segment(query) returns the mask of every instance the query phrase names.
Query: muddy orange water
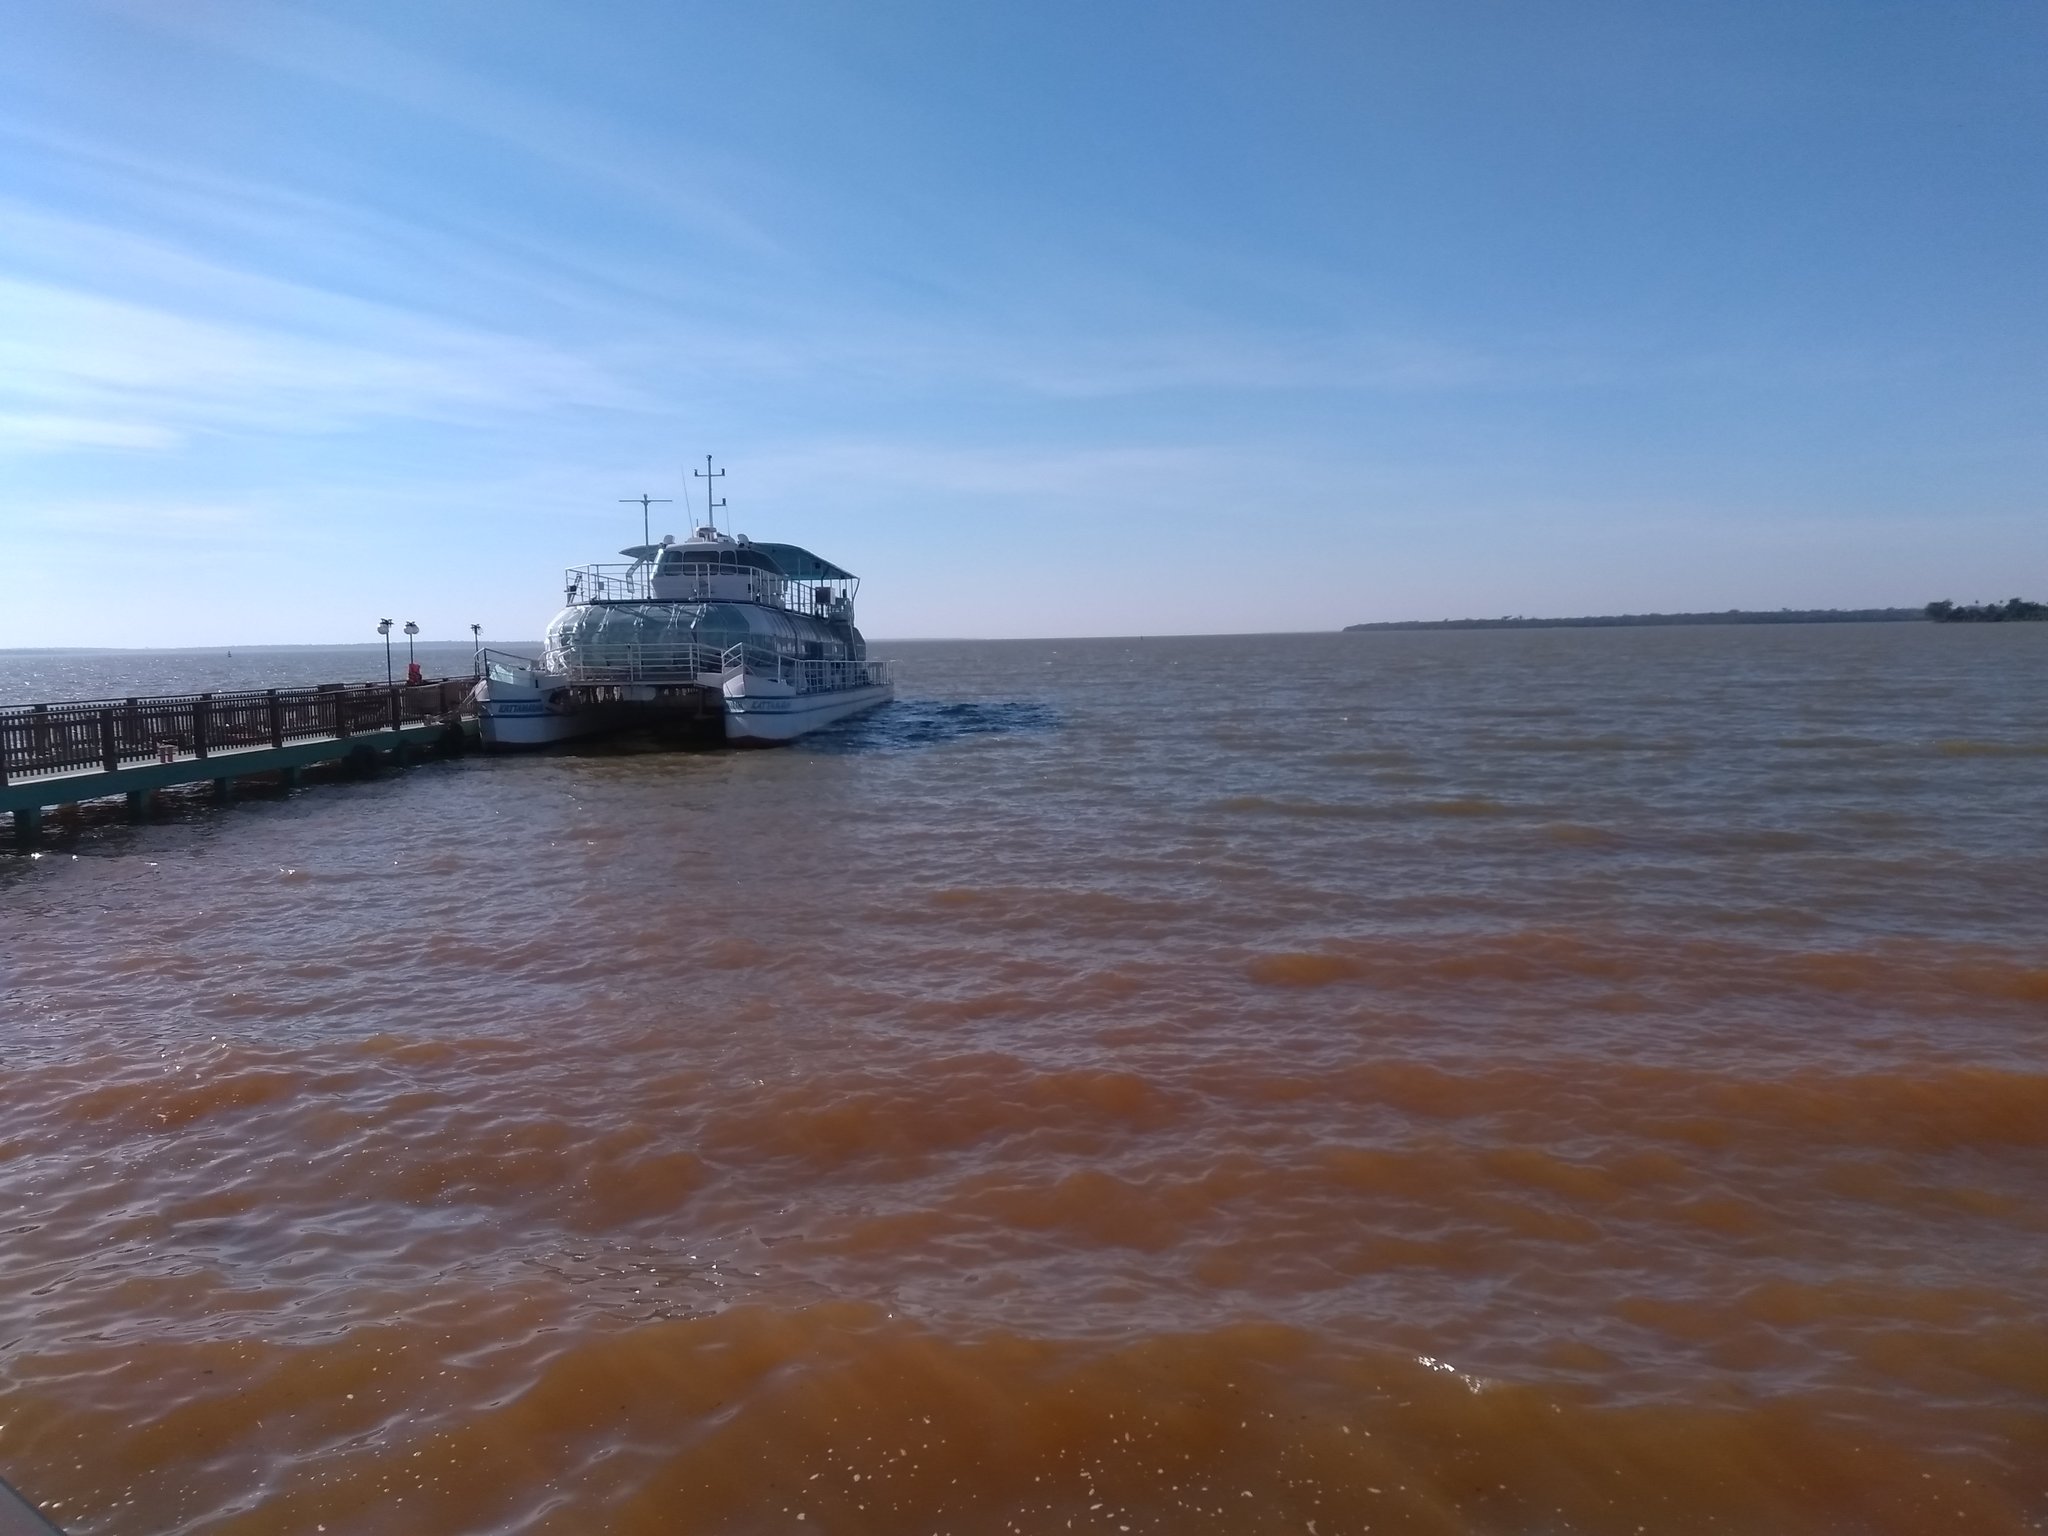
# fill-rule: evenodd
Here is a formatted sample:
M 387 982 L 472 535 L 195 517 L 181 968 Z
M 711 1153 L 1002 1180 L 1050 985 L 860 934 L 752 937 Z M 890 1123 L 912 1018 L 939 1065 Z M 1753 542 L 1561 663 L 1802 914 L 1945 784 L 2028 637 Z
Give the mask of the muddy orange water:
M 40 859 L 0 858 L 0 1470 L 77 1533 L 798 1532 L 2025 1533 L 2048 1511 L 2048 626 L 1706 629 L 901 646 L 904 701 L 853 729 L 780 753 L 609 751 L 463 762 L 60 834 Z M 91 693 L 149 685 L 139 660 L 38 661 Z M 166 683 L 211 663 L 163 658 Z

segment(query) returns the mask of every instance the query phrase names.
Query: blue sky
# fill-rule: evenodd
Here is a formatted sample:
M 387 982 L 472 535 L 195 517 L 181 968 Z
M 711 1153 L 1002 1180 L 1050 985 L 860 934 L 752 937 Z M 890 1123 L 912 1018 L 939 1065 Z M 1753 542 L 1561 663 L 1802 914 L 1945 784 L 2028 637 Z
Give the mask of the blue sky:
M 558 570 L 638 540 L 637 493 L 682 497 L 688 465 L 715 451 L 740 530 L 807 544 L 864 574 L 862 625 L 877 638 L 1319 629 L 1370 618 L 1884 604 L 2048 593 L 2048 11 L 2035 3 L 1406 3 L 631 3 L 0 0 L 0 645 L 213 644 L 368 639 L 376 617 L 416 618 L 429 635 L 536 636 L 556 604 Z

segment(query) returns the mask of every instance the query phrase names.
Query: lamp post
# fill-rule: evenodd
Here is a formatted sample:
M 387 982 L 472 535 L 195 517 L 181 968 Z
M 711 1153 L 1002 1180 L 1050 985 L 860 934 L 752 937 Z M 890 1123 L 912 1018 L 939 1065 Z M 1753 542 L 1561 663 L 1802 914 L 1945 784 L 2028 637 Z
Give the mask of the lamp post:
M 391 634 L 394 622 L 387 617 L 379 621 L 378 631 L 384 639 L 387 669 L 387 701 L 390 723 L 394 732 L 398 728 L 400 716 L 398 697 L 393 681 L 392 669 Z
M 473 637 L 473 657 L 474 675 L 480 678 L 482 674 L 481 651 L 481 625 L 473 622 L 470 626 Z
M 406 636 L 408 641 L 408 680 L 411 681 L 415 664 L 414 639 L 420 631 L 415 621 L 407 621 L 403 627 L 403 632 Z

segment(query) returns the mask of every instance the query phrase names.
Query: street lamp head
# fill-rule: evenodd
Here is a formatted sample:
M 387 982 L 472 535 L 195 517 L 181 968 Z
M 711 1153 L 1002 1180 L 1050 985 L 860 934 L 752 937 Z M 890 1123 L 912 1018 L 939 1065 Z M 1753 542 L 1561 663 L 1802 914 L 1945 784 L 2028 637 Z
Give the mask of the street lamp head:
M 419 627 L 414 621 L 407 621 L 403 627 L 403 633 L 410 637 L 415 636 L 420 632 Z
M 379 634 L 388 637 L 393 628 L 393 621 L 388 618 L 380 619 L 377 629 Z

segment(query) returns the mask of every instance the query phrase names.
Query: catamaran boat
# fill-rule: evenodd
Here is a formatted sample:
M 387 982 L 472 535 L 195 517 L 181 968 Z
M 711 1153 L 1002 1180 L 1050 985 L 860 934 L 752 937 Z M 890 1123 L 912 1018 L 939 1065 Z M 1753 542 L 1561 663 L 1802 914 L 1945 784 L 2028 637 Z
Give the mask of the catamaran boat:
M 682 542 L 669 537 L 620 551 L 631 563 L 581 566 L 564 572 L 565 606 L 549 624 L 539 660 L 486 650 L 478 697 L 481 737 L 492 747 L 538 746 L 637 725 L 722 735 L 728 742 L 785 743 L 893 698 L 887 663 L 869 661 L 853 616 L 857 577 L 800 547 L 738 537 L 708 522 Z

